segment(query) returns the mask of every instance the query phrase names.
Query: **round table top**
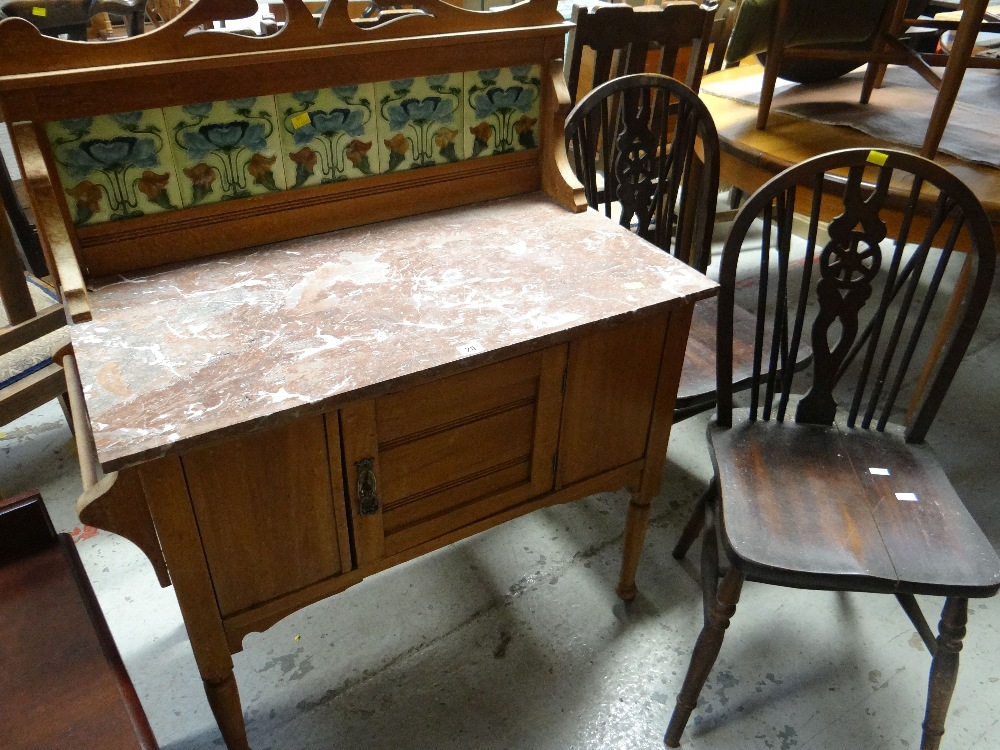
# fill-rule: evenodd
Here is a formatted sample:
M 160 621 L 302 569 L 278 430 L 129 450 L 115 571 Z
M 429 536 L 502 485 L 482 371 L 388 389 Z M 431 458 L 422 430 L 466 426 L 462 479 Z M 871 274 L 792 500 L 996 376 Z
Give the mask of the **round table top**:
M 713 116 L 720 138 L 722 179 L 746 192 L 752 192 L 769 178 L 788 167 L 818 154 L 838 149 L 860 147 L 871 148 L 900 147 L 917 152 L 920 148 L 889 143 L 848 127 L 824 124 L 771 110 L 767 128 L 764 132 L 755 128 L 757 106 L 708 93 L 703 87 L 712 82 L 747 76 L 761 76 L 761 67 L 754 65 L 745 65 L 720 71 L 704 77 L 701 96 Z M 1000 169 L 974 163 L 939 152 L 935 160 L 947 168 L 968 185 L 983 204 L 994 226 L 994 234 L 1000 247 Z

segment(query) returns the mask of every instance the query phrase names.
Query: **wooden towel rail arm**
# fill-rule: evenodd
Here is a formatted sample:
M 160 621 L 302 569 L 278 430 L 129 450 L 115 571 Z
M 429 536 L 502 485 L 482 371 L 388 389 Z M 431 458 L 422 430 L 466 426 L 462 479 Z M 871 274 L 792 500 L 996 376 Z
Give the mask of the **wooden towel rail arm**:
M 56 352 L 53 358 L 64 367 L 84 491 L 77 500 L 76 509 L 80 520 L 87 525 L 110 531 L 127 539 L 139 547 L 149 560 L 162 587 L 171 586 L 171 581 L 142 490 L 137 472 L 128 469 L 104 475 L 98 460 L 78 370 L 70 344 Z
M 16 143 L 22 172 L 29 187 L 28 192 L 46 262 L 56 279 L 67 317 L 73 324 L 91 320 L 92 312 L 76 248 L 67 228 L 68 217 L 63 216 L 47 163 L 40 147 L 35 125 L 29 122 L 19 122 L 11 124 L 11 134 Z
M 551 60 L 548 73 L 553 91 L 553 111 L 548 114 L 548 123 L 554 132 L 543 142 L 542 187 L 543 191 L 567 209 L 577 212 L 585 211 L 588 207 L 584 188 L 571 167 L 564 143 L 565 120 L 571 109 L 571 96 L 563 74 L 563 59 Z

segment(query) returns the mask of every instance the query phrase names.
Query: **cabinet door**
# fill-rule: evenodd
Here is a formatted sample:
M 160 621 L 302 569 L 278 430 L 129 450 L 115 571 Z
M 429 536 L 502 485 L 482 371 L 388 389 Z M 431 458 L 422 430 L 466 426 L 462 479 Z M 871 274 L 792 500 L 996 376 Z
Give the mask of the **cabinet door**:
M 553 488 L 566 346 L 561 346 L 490 365 L 351 406 L 341 410 L 346 472 L 359 565 L 363 566 L 434 540 L 514 507 Z M 373 481 L 379 501 L 377 509 L 362 502 Z
M 567 382 L 561 429 L 558 487 L 563 487 L 643 458 L 646 451 L 669 315 L 661 315 L 629 321 L 612 328 L 595 332 L 573 342 L 570 349 Z M 678 373 L 681 365 L 679 360 L 676 364 Z
M 312 415 L 278 428 L 255 432 L 212 447 L 188 452 L 181 459 L 221 614 L 224 618 L 352 569 L 335 417 L 330 421 L 332 433 L 328 435 L 324 415 Z

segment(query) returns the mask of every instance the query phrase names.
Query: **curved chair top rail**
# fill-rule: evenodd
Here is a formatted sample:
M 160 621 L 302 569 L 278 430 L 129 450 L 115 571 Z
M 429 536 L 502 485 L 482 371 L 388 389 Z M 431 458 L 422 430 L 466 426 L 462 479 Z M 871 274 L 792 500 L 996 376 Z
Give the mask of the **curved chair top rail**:
M 565 140 L 578 178 L 583 184 L 590 205 L 611 217 L 613 204 L 620 203 L 619 223 L 703 273 L 709 265 L 719 177 L 719 139 L 711 113 L 693 90 L 674 78 L 658 73 L 637 73 L 614 78 L 596 87 L 581 99 L 566 118 Z
M 758 339 L 756 372 L 763 372 L 765 359 L 779 376 L 762 377 L 751 389 L 750 419 L 783 419 L 796 376 L 783 363 L 793 360 L 800 341 L 810 341 L 814 356 L 810 390 L 797 405 L 795 421 L 829 425 L 842 407 L 850 427 L 883 429 L 905 409 L 906 438 L 921 443 L 933 420 L 970 341 L 989 294 L 995 265 L 995 249 L 989 220 L 979 200 L 963 182 L 935 162 L 905 151 L 860 148 L 825 153 L 789 168 L 768 181 L 747 200 L 733 224 L 723 252 L 720 272 L 718 376 L 718 421 L 724 427 L 732 425 L 731 351 L 727 351 L 725 321 L 732 319 L 738 259 L 749 234 L 747 248 L 761 251 L 758 303 L 758 328 L 775 327 L 768 352 Z M 789 268 L 793 216 L 797 212 L 809 221 L 800 281 L 793 281 Z M 901 196 L 890 193 L 890 182 L 909 178 L 907 205 L 892 207 L 903 212 L 899 230 L 890 232 L 883 215 Z M 959 246 L 968 248 L 952 294 L 940 293 L 945 270 Z M 862 368 L 858 384 L 848 393 L 834 392 L 848 366 Z M 823 237 L 820 232 L 821 214 L 834 206 L 838 207 Z M 807 312 L 808 297 L 815 297 L 818 312 Z

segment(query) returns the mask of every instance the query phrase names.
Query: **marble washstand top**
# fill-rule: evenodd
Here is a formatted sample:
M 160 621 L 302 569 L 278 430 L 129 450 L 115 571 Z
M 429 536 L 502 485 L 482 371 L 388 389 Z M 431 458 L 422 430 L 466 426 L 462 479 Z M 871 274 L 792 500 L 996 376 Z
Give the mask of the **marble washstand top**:
M 93 321 L 73 327 L 72 338 L 100 463 L 107 472 L 305 413 L 316 413 L 352 399 L 393 390 L 417 379 L 491 361 L 571 338 L 571 330 L 648 309 L 713 295 L 715 283 L 595 212 L 573 214 L 537 193 L 287 241 L 102 280 L 91 293 Z

